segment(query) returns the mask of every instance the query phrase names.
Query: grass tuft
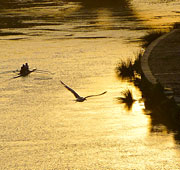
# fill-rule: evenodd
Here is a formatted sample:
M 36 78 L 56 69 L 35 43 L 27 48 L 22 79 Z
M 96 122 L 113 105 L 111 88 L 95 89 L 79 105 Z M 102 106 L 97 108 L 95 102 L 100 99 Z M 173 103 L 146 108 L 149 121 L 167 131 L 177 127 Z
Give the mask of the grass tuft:
M 135 100 L 134 101 L 132 93 L 129 89 L 127 90 L 122 92 L 123 97 L 118 97 L 117 100 L 121 103 L 125 103 L 128 108 L 130 109 L 131 108 L 133 103 Z
M 119 77 L 123 79 L 127 79 L 127 78 L 132 80 L 136 78 L 137 77 L 142 73 L 140 59 L 141 61 L 141 58 L 143 55 L 142 51 L 141 53 L 139 53 L 136 57 L 134 61 L 133 61 L 129 59 L 129 60 L 125 62 L 126 61 L 121 61 L 116 68 L 117 69 L 115 69 L 118 76 Z
M 121 64 L 120 62 L 116 68 L 116 72 L 118 76 L 124 79 L 126 78 L 130 78 L 134 77 L 134 72 L 133 65 L 132 61 L 128 60 L 130 61 L 126 61 L 128 62 L 122 61 Z
M 150 32 L 146 35 L 141 38 L 143 42 L 142 47 L 145 48 L 149 46 L 152 42 L 167 32 L 159 31 L 153 31 L 151 32 Z

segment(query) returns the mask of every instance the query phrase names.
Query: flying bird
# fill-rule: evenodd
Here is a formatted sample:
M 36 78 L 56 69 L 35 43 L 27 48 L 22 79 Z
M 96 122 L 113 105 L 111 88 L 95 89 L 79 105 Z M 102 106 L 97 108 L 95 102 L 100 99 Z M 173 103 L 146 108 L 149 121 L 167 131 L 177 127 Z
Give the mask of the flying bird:
M 82 102 L 86 100 L 86 99 L 90 97 L 99 96 L 104 94 L 108 91 L 106 91 L 100 94 L 95 95 L 91 95 L 84 97 L 79 96 L 79 94 L 75 92 L 72 88 L 69 87 L 61 81 L 60 81 L 62 85 L 72 93 L 75 97 L 77 102 Z

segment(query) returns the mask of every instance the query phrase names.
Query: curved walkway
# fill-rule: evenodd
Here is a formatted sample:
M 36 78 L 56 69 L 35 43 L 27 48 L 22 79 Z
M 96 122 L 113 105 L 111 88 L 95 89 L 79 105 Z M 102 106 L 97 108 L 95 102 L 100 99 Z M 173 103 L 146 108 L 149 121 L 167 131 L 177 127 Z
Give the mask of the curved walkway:
M 143 57 L 142 56 L 141 63 L 142 69 L 146 77 L 152 84 L 157 84 L 155 83 L 159 82 L 165 87 L 167 96 L 168 95 L 173 95 L 173 96 L 175 100 L 178 105 L 180 104 L 180 29 L 174 29 L 174 30 L 160 37 L 151 43 L 146 50 Z

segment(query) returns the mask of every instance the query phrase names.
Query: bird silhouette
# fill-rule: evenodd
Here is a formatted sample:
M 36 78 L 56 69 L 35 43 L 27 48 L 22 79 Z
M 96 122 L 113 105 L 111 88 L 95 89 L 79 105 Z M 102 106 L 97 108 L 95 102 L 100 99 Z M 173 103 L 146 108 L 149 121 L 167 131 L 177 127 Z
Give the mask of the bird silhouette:
M 108 91 L 105 91 L 102 93 L 94 95 L 91 95 L 84 97 L 79 96 L 79 94 L 75 92 L 72 88 L 69 87 L 61 81 L 60 81 L 62 85 L 72 93 L 75 97 L 77 102 L 82 102 L 86 100 L 86 99 L 90 97 L 99 96 L 104 94 Z

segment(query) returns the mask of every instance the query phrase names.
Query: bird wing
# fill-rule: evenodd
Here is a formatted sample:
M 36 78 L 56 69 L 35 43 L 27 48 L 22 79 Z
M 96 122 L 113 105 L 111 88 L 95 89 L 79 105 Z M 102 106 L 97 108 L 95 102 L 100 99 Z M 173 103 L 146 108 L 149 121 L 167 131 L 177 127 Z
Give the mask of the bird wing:
M 104 94 L 108 92 L 107 91 L 103 91 L 105 92 L 99 94 L 86 96 L 85 99 L 90 97 L 99 96 Z
M 73 93 L 73 94 L 76 98 L 80 98 L 80 96 L 72 89 L 65 84 L 61 81 L 60 81 L 62 85 L 72 93 Z

